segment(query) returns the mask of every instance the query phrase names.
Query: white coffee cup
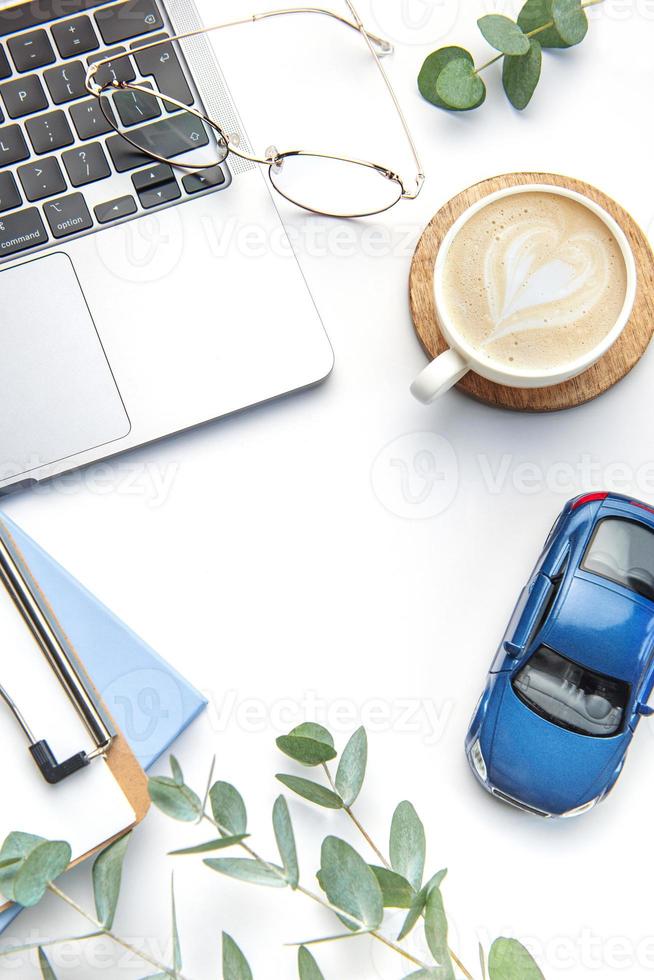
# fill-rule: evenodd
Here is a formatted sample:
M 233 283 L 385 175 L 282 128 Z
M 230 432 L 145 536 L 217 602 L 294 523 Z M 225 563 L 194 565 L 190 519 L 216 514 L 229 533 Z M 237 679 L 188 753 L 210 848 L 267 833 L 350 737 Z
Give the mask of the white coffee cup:
M 586 196 L 566 188 L 547 184 L 528 184 L 505 189 L 486 196 L 466 210 L 453 225 L 443 240 L 436 259 L 434 274 L 435 301 L 440 331 L 451 347 L 435 359 L 421 372 L 411 386 L 411 391 L 417 399 L 427 405 L 450 389 L 470 371 L 499 384 L 516 388 L 539 388 L 557 384 L 579 375 L 599 360 L 615 343 L 627 325 L 635 302 L 637 286 L 637 271 L 634 255 L 626 236 L 618 224 L 602 207 Z M 479 354 L 462 334 L 448 311 L 444 294 L 444 270 L 451 245 L 465 224 L 477 213 L 493 202 L 510 196 L 535 192 L 561 196 L 574 200 L 588 208 L 604 222 L 620 248 L 626 265 L 627 283 L 624 305 L 614 325 L 596 346 L 575 361 L 546 370 L 514 369 L 505 364 L 480 358 Z

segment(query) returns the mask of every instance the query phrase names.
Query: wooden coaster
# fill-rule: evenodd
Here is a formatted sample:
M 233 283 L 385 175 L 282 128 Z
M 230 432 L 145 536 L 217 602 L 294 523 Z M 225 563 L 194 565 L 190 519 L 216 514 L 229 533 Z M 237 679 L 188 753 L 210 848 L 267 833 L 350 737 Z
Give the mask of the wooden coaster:
M 578 406 L 599 396 L 627 375 L 646 351 L 654 331 L 654 254 L 644 233 L 629 214 L 618 204 L 594 187 L 572 178 L 546 173 L 518 173 L 498 176 L 472 186 L 451 200 L 434 216 L 421 238 L 413 259 L 410 278 L 410 305 L 416 333 L 430 361 L 449 347 L 439 331 L 434 300 L 433 279 L 436 256 L 442 241 L 450 227 L 469 206 L 491 193 L 509 187 L 526 184 L 551 184 L 565 187 L 583 194 L 600 204 L 619 224 L 627 236 L 634 252 L 638 273 L 638 290 L 632 317 L 620 338 L 599 362 L 577 377 L 561 384 L 537 389 L 510 388 L 487 380 L 472 372 L 468 373 L 457 386 L 475 398 L 488 404 L 514 410 L 538 412 L 556 411 Z

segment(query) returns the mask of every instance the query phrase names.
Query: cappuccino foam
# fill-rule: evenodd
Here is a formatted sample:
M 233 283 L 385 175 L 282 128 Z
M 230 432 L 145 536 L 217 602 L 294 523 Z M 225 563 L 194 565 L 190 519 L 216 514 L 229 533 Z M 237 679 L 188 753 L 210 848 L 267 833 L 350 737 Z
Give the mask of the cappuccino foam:
M 550 370 L 572 363 L 594 349 L 614 327 L 621 314 L 627 291 L 627 271 L 623 253 L 607 225 L 593 211 L 573 199 L 535 190 L 498 199 L 472 216 L 455 237 L 446 258 L 443 281 L 445 306 L 458 330 L 475 349 L 478 356 L 514 370 Z

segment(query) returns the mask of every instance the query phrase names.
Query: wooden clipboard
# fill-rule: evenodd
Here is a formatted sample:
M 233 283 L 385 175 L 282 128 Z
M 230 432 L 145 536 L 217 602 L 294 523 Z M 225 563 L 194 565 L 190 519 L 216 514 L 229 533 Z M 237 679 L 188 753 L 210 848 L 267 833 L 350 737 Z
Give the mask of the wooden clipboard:
M 39 602 L 51 623 L 67 644 L 68 652 L 84 682 L 85 686 L 107 718 L 111 719 L 116 733 L 114 740 L 104 756 L 110 770 L 135 814 L 135 821 L 108 840 L 99 841 L 95 847 L 72 862 L 71 868 L 98 853 L 111 843 L 136 826 L 145 818 L 150 806 L 147 777 L 124 736 L 115 725 L 111 715 L 56 616 L 49 601 L 32 575 L 21 551 L 4 522 L 0 518 L 0 538 L 11 554 L 22 575 Z M 0 913 L 12 906 L 8 902 L 0 906 Z M 1 581 L 0 588 L 5 588 Z

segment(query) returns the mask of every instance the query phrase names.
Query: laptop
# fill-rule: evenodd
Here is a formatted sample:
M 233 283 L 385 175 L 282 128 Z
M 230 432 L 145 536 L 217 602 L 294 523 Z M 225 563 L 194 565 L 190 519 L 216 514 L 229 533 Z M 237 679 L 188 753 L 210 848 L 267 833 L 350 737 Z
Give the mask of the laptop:
M 195 172 L 159 167 L 124 148 L 84 84 L 90 62 L 132 50 L 130 73 L 145 84 L 175 84 L 247 146 L 247 137 L 208 38 L 202 34 L 178 46 L 153 47 L 158 58 L 139 56 L 139 50 L 149 39 L 188 33 L 202 26 L 192 0 L 34 0 L 0 8 L 0 493 L 28 485 L 320 382 L 333 368 L 333 352 L 295 257 L 289 245 L 261 167 L 232 156 L 203 181 Z M 168 106 L 149 125 L 165 126 Z

